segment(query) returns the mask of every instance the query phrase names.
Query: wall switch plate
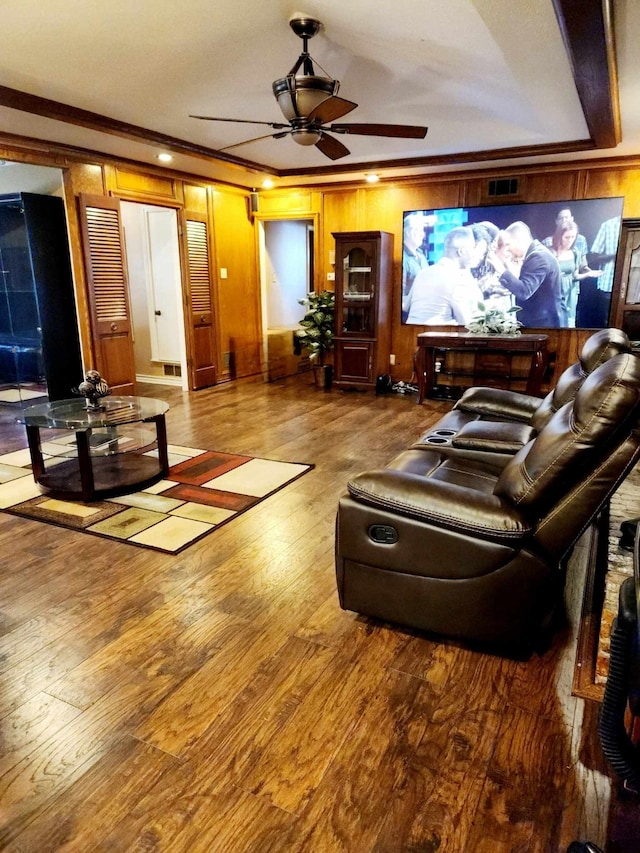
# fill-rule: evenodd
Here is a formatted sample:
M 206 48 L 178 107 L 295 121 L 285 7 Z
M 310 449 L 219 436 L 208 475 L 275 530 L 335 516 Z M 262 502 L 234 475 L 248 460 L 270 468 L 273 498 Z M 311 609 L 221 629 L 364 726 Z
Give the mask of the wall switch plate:
M 395 366 L 396 362 L 396 359 L 395 354 L 391 354 L 389 358 L 390 364 L 390 366 Z
M 327 274 L 327 280 L 330 281 L 335 281 L 335 273 L 331 272 L 330 272 L 328 273 Z
M 227 272 L 227 268 L 220 268 L 220 278 L 223 279 L 227 279 L 228 276 Z

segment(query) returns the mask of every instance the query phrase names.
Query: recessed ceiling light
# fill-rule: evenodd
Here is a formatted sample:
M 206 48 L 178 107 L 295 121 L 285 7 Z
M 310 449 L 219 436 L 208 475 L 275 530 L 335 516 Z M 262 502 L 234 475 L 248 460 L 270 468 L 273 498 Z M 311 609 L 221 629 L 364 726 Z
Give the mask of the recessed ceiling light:
M 274 182 L 271 178 L 267 178 L 263 181 L 262 186 L 263 188 L 268 189 L 272 188 L 274 186 Z
M 369 183 L 375 183 L 379 181 L 379 176 L 376 174 L 367 174 L 366 176 L 365 174 L 366 181 Z
M 171 154 L 167 153 L 161 153 L 157 155 L 157 159 L 161 161 L 162 162 L 170 162 L 173 160 L 173 156 Z

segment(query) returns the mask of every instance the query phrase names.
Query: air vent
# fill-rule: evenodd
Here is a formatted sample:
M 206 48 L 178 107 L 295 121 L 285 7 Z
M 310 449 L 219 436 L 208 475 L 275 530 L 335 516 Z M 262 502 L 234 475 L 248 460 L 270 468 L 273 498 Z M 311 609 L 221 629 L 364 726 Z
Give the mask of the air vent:
M 181 366 L 177 364 L 168 364 L 164 363 L 163 366 L 163 372 L 165 376 L 174 376 L 181 377 Z
M 488 181 L 488 197 L 492 198 L 518 195 L 519 191 L 519 178 L 505 178 L 503 179 L 493 179 Z

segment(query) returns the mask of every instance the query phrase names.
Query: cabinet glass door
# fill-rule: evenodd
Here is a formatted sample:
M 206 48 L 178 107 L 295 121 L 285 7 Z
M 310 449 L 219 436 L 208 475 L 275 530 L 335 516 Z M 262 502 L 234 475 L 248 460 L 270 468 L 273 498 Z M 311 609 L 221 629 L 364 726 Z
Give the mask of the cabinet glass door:
M 0 404 L 21 404 L 46 395 L 46 391 L 40 312 L 27 240 L 27 234 L 23 212 L 19 204 L 0 206 Z
M 342 328 L 343 333 L 352 333 L 372 336 L 375 328 L 374 293 L 375 286 L 372 265 L 372 257 L 365 247 L 359 246 L 352 249 L 343 257 Z
M 640 303 L 640 240 L 637 234 L 635 236 L 635 242 L 639 244 L 634 247 L 630 253 L 626 302 L 632 304 L 636 304 Z

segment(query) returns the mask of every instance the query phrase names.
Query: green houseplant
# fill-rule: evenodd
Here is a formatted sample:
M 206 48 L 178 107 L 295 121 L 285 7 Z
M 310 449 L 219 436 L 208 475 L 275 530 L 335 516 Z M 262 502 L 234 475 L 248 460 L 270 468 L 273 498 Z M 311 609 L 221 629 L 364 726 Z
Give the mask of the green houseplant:
M 311 291 L 306 298 L 298 300 L 300 304 L 306 307 L 306 312 L 299 324 L 300 329 L 297 333 L 302 348 L 307 350 L 316 374 L 316 381 L 323 384 L 325 388 L 330 387 L 332 376 L 332 366 L 326 363 L 326 354 L 333 349 L 334 332 L 335 294 L 329 291 L 318 293 Z M 323 374 L 321 378 L 317 374 Z
M 505 311 L 488 305 L 483 302 L 478 302 L 477 309 L 472 316 L 466 327 L 470 333 L 486 335 L 494 334 L 499 335 L 519 335 L 522 323 L 516 319 L 516 313 L 521 310 L 519 306 L 514 306 Z

